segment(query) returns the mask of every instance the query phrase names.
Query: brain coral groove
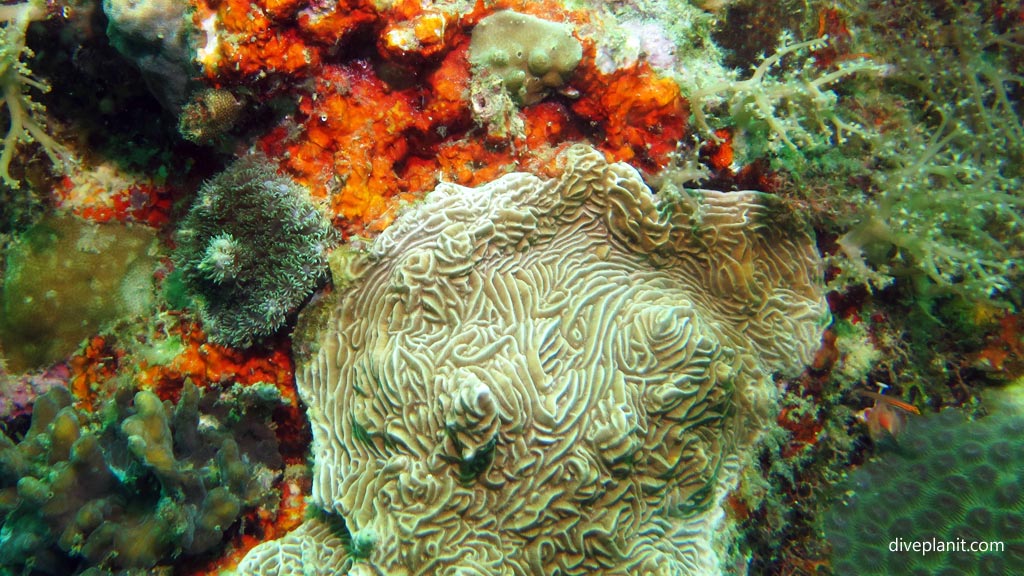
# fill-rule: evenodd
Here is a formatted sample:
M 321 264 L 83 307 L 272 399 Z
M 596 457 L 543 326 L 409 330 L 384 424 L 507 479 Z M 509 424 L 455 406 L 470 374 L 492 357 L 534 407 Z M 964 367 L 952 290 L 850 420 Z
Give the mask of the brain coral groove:
M 314 430 L 314 503 L 343 518 L 350 538 L 345 541 L 314 518 L 292 534 L 251 550 L 240 569 L 254 574 L 562 574 L 718 574 L 713 532 L 722 519 L 720 503 L 776 404 L 770 373 L 799 371 L 817 347 L 827 311 L 820 287 L 820 262 L 809 233 L 772 223 L 776 210 L 759 192 L 700 192 L 699 202 L 659 204 L 636 171 L 624 164 L 609 164 L 592 148 L 577 145 L 562 154 L 563 174 L 552 180 L 516 172 L 474 190 L 445 183 L 404 214 L 365 251 L 349 257 L 335 293 L 304 315 L 298 341 L 307 343 L 298 360 L 297 381 Z

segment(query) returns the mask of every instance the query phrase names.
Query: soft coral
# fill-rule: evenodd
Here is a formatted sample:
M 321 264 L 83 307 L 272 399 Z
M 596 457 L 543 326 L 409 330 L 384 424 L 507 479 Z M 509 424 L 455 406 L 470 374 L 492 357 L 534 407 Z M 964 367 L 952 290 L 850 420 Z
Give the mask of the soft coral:
M 47 9 L 43 0 L 27 0 L 21 3 L 0 6 L 0 23 L 4 24 L 0 32 L 0 105 L 5 105 L 9 114 L 9 127 L 0 151 L 0 179 L 9 186 L 17 188 L 20 183 L 9 175 L 9 168 L 17 143 L 23 141 L 34 141 L 40 144 L 55 166 L 65 165 L 69 158 L 67 150 L 47 133 L 33 115 L 41 110 L 41 106 L 32 101 L 27 92 L 31 87 L 45 93 L 50 89 L 46 83 L 31 77 L 31 72 L 22 60 L 22 55 L 32 55 L 25 43 L 26 30 L 31 22 L 45 18 Z

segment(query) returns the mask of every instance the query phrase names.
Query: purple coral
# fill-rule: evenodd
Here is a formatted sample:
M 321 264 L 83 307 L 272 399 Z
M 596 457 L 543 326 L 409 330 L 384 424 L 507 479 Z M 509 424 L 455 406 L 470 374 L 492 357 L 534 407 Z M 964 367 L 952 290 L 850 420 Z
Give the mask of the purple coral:
M 640 58 L 646 61 L 654 67 L 665 69 L 672 69 L 675 64 L 676 45 L 659 24 L 653 22 L 639 21 L 630 21 L 623 23 L 623 28 L 632 36 L 631 40 L 638 43 Z
M 62 364 L 43 370 L 17 375 L 9 374 L 0 366 L 0 419 L 9 419 L 24 415 L 30 414 L 32 406 L 37 398 L 51 389 L 57 387 L 66 387 L 70 375 L 68 367 Z
M 608 75 L 619 69 L 631 67 L 640 62 L 646 62 L 654 67 L 666 70 L 675 68 L 677 46 L 661 25 L 656 22 L 639 20 L 622 21 L 616 35 L 617 40 L 601 43 L 598 47 L 595 59 L 599 70 Z

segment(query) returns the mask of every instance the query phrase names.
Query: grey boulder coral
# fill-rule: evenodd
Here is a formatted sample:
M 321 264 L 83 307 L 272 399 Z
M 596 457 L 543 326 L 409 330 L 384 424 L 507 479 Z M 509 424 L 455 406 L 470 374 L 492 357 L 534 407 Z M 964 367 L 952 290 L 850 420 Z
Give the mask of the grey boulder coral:
M 573 30 L 571 26 L 504 9 L 481 20 L 473 32 L 469 50 L 469 59 L 474 67 L 475 81 L 489 74 L 497 75 L 504 87 L 515 101 L 524 105 L 534 104 L 542 100 L 549 92 L 563 87 L 572 75 L 582 58 L 583 50 L 581 43 L 573 36 Z

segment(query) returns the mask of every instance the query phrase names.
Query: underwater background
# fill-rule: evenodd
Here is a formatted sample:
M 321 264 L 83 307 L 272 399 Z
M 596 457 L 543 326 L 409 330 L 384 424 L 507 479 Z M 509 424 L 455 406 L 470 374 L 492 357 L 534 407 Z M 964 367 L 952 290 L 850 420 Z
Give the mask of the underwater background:
M 1024 246 L 1024 3 L 1017 1 L 494 0 L 5 0 L 0 6 L 0 251 L 0 575 L 199 574 L 1024 575 L 1024 328 L 1021 257 Z

